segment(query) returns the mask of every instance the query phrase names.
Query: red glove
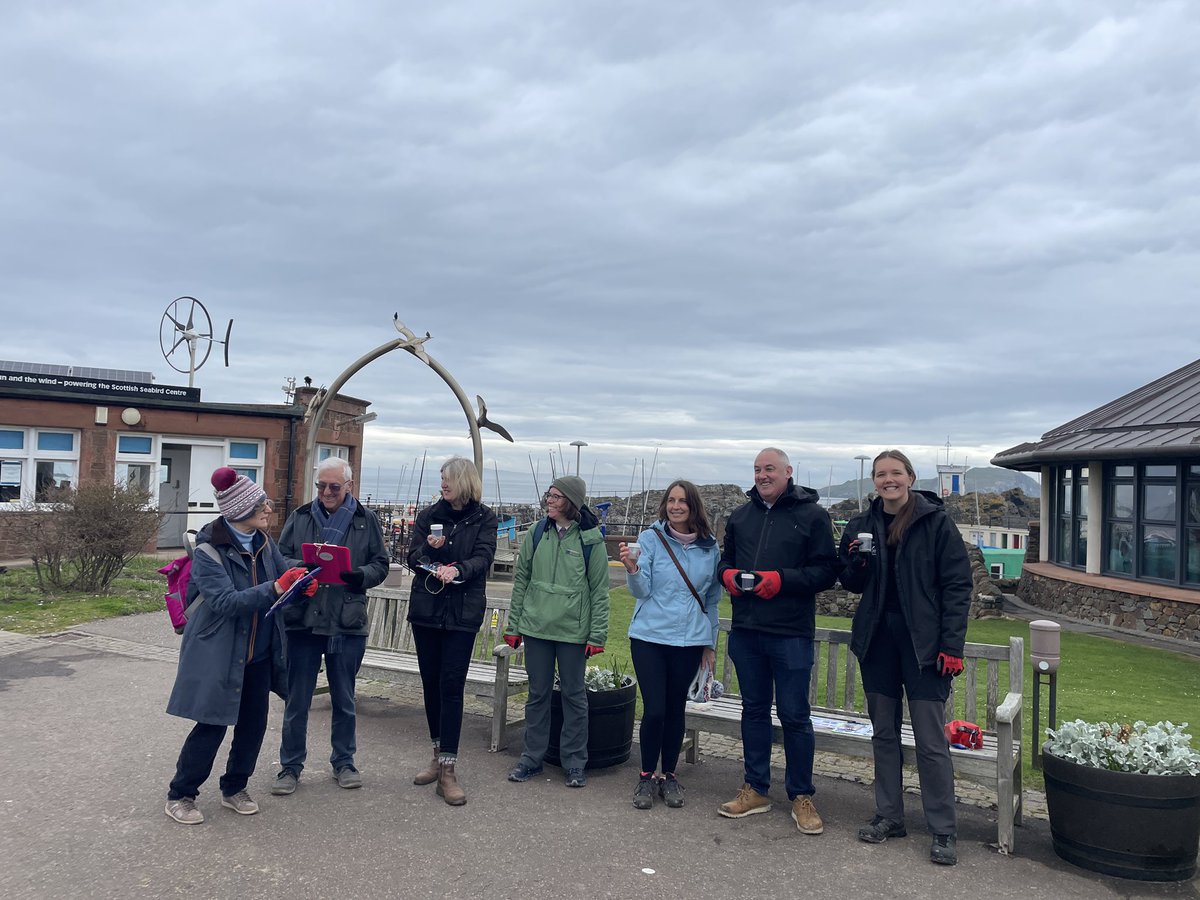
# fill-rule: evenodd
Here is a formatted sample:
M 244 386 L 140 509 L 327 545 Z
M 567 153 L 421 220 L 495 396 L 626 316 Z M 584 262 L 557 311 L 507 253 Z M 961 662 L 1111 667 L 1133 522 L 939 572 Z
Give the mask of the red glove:
M 721 578 L 722 583 L 731 596 L 737 596 L 743 593 L 737 583 L 738 577 L 741 573 L 737 570 L 731 569 L 727 569 L 722 573 Z
M 589 643 L 585 645 L 585 658 L 590 658 L 596 655 L 598 655 L 604 652 L 604 647 L 595 645 Z
M 518 635 L 506 635 L 502 638 L 508 646 L 514 650 L 518 649 L 522 641 L 522 637 Z
M 939 675 L 946 676 L 955 677 L 962 673 L 964 666 L 963 659 L 960 657 L 952 656 L 945 652 L 940 652 L 937 658 L 936 667 Z
M 759 579 L 753 592 L 758 596 L 764 599 L 770 599 L 776 596 L 782 588 L 780 572 L 776 571 L 757 571 L 754 573 Z
M 296 582 L 309 573 L 305 567 L 293 567 L 284 572 L 275 583 L 276 591 L 280 596 L 293 586 Z M 318 585 L 315 579 L 301 590 L 305 597 L 312 597 L 316 593 Z

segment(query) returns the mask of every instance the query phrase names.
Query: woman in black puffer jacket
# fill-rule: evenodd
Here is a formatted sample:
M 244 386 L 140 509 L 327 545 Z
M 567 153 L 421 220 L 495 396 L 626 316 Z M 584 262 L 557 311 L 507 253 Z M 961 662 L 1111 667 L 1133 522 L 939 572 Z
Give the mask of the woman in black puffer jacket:
M 849 521 L 840 546 L 841 582 L 848 591 L 862 594 L 852 625 L 851 649 L 859 659 L 873 733 L 876 815 L 857 835 L 871 844 L 907 835 L 904 822 L 901 741 L 902 697 L 907 697 L 914 736 L 922 802 L 929 831 L 933 834 L 931 861 L 952 866 L 957 860 L 953 767 L 943 727 L 943 711 L 953 677 L 961 672 L 972 583 L 965 543 L 936 495 L 911 489 L 917 478 L 909 459 L 898 450 L 886 450 L 874 459 L 872 475 L 876 496 L 869 509 Z M 871 550 L 864 549 L 859 533 L 871 533 Z
M 464 805 L 466 794 L 458 783 L 455 771 L 463 713 L 465 684 L 471 653 L 486 610 L 486 578 L 495 555 L 498 521 L 495 512 L 481 503 L 482 481 L 473 463 L 457 456 L 447 461 L 441 468 L 441 499 L 418 514 L 409 540 L 408 563 L 413 573 L 408 619 L 412 626 L 423 689 L 425 710 L 434 750 L 431 764 L 413 778 L 416 785 L 438 782 L 437 793 L 450 805 Z

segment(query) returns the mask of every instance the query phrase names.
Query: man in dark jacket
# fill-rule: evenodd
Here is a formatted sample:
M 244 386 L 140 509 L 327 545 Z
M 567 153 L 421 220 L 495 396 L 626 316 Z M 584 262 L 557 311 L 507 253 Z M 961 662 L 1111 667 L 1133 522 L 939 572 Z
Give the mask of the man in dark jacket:
M 770 759 L 772 740 L 771 706 L 774 699 L 784 735 L 786 766 L 785 785 L 797 828 L 804 834 L 821 834 L 824 826 L 811 798 L 815 791 L 812 778 L 815 747 L 808 697 L 809 676 L 814 659 L 815 594 L 833 585 L 838 569 L 829 516 L 817 503 L 816 491 L 793 485 L 788 457 L 778 448 L 766 448 L 757 455 L 754 466 L 755 487 L 748 492 L 749 502 L 732 513 L 726 526 L 719 576 L 731 596 L 733 613 L 729 644 L 742 695 L 741 733 L 743 745 L 745 783 L 736 798 L 718 807 L 722 816 L 738 818 L 770 810 Z
M 350 557 L 349 568 L 337 573 L 338 583 L 322 582 L 316 595 L 308 602 L 283 608 L 288 640 L 288 693 L 280 751 L 280 770 L 271 789 L 277 795 L 294 793 L 307 755 L 306 745 L 308 714 L 321 662 L 324 657 L 332 705 L 331 762 L 334 777 L 342 788 L 361 788 L 361 775 L 353 764 L 356 747 L 355 680 L 365 652 L 368 628 L 366 591 L 386 579 L 390 565 L 382 532 L 375 514 L 358 503 L 351 492 L 352 470 L 346 461 L 332 456 L 321 463 L 316 472 L 316 500 L 293 511 L 285 525 L 278 546 L 290 565 L 302 564 L 304 543 L 347 546 Z

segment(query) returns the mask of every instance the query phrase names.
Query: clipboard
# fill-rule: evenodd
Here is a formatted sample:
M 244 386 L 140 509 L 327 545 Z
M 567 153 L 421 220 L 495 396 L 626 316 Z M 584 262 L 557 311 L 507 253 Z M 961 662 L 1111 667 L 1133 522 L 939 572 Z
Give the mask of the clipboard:
M 312 569 L 296 581 L 285 593 L 281 595 L 267 611 L 265 616 L 270 617 L 279 609 L 295 601 L 309 584 L 318 579 L 320 567 Z
M 352 568 L 349 547 L 333 544 L 325 544 L 303 543 L 301 548 L 303 562 L 307 565 L 321 567 L 316 576 L 319 584 L 343 584 L 339 574 Z

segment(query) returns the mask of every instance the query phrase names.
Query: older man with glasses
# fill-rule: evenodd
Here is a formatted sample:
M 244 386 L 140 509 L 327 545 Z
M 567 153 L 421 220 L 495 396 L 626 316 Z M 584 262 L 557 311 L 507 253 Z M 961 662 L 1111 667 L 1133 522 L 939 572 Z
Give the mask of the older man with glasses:
M 355 680 L 364 655 L 368 630 L 366 590 L 383 582 L 389 571 L 389 560 L 381 528 L 375 514 L 357 502 L 351 491 L 353 472 L 345 460 L 331 456 L 316 468 L 316 500 L 293 511 L 284 527 L 278 546 L 290 565 L 302 565 L 302 548 L 305 543 L 341 545 L 349 548 L 350 568 L 336 573 L 338 581 L 322 581 L 316 596 L 307 602 L 282 609 L 288 638 L 287 653 L 288 692 L 280 751 L 280 770 L 271 789 L 274 795 L 294 793 L 305 762 L 308 714 L 321 662 L 324 657 L 332 704 L 331 761 L 333 777 L 342 788 L 360 788 L 363 780 L 353 761 L 356 749 Z

